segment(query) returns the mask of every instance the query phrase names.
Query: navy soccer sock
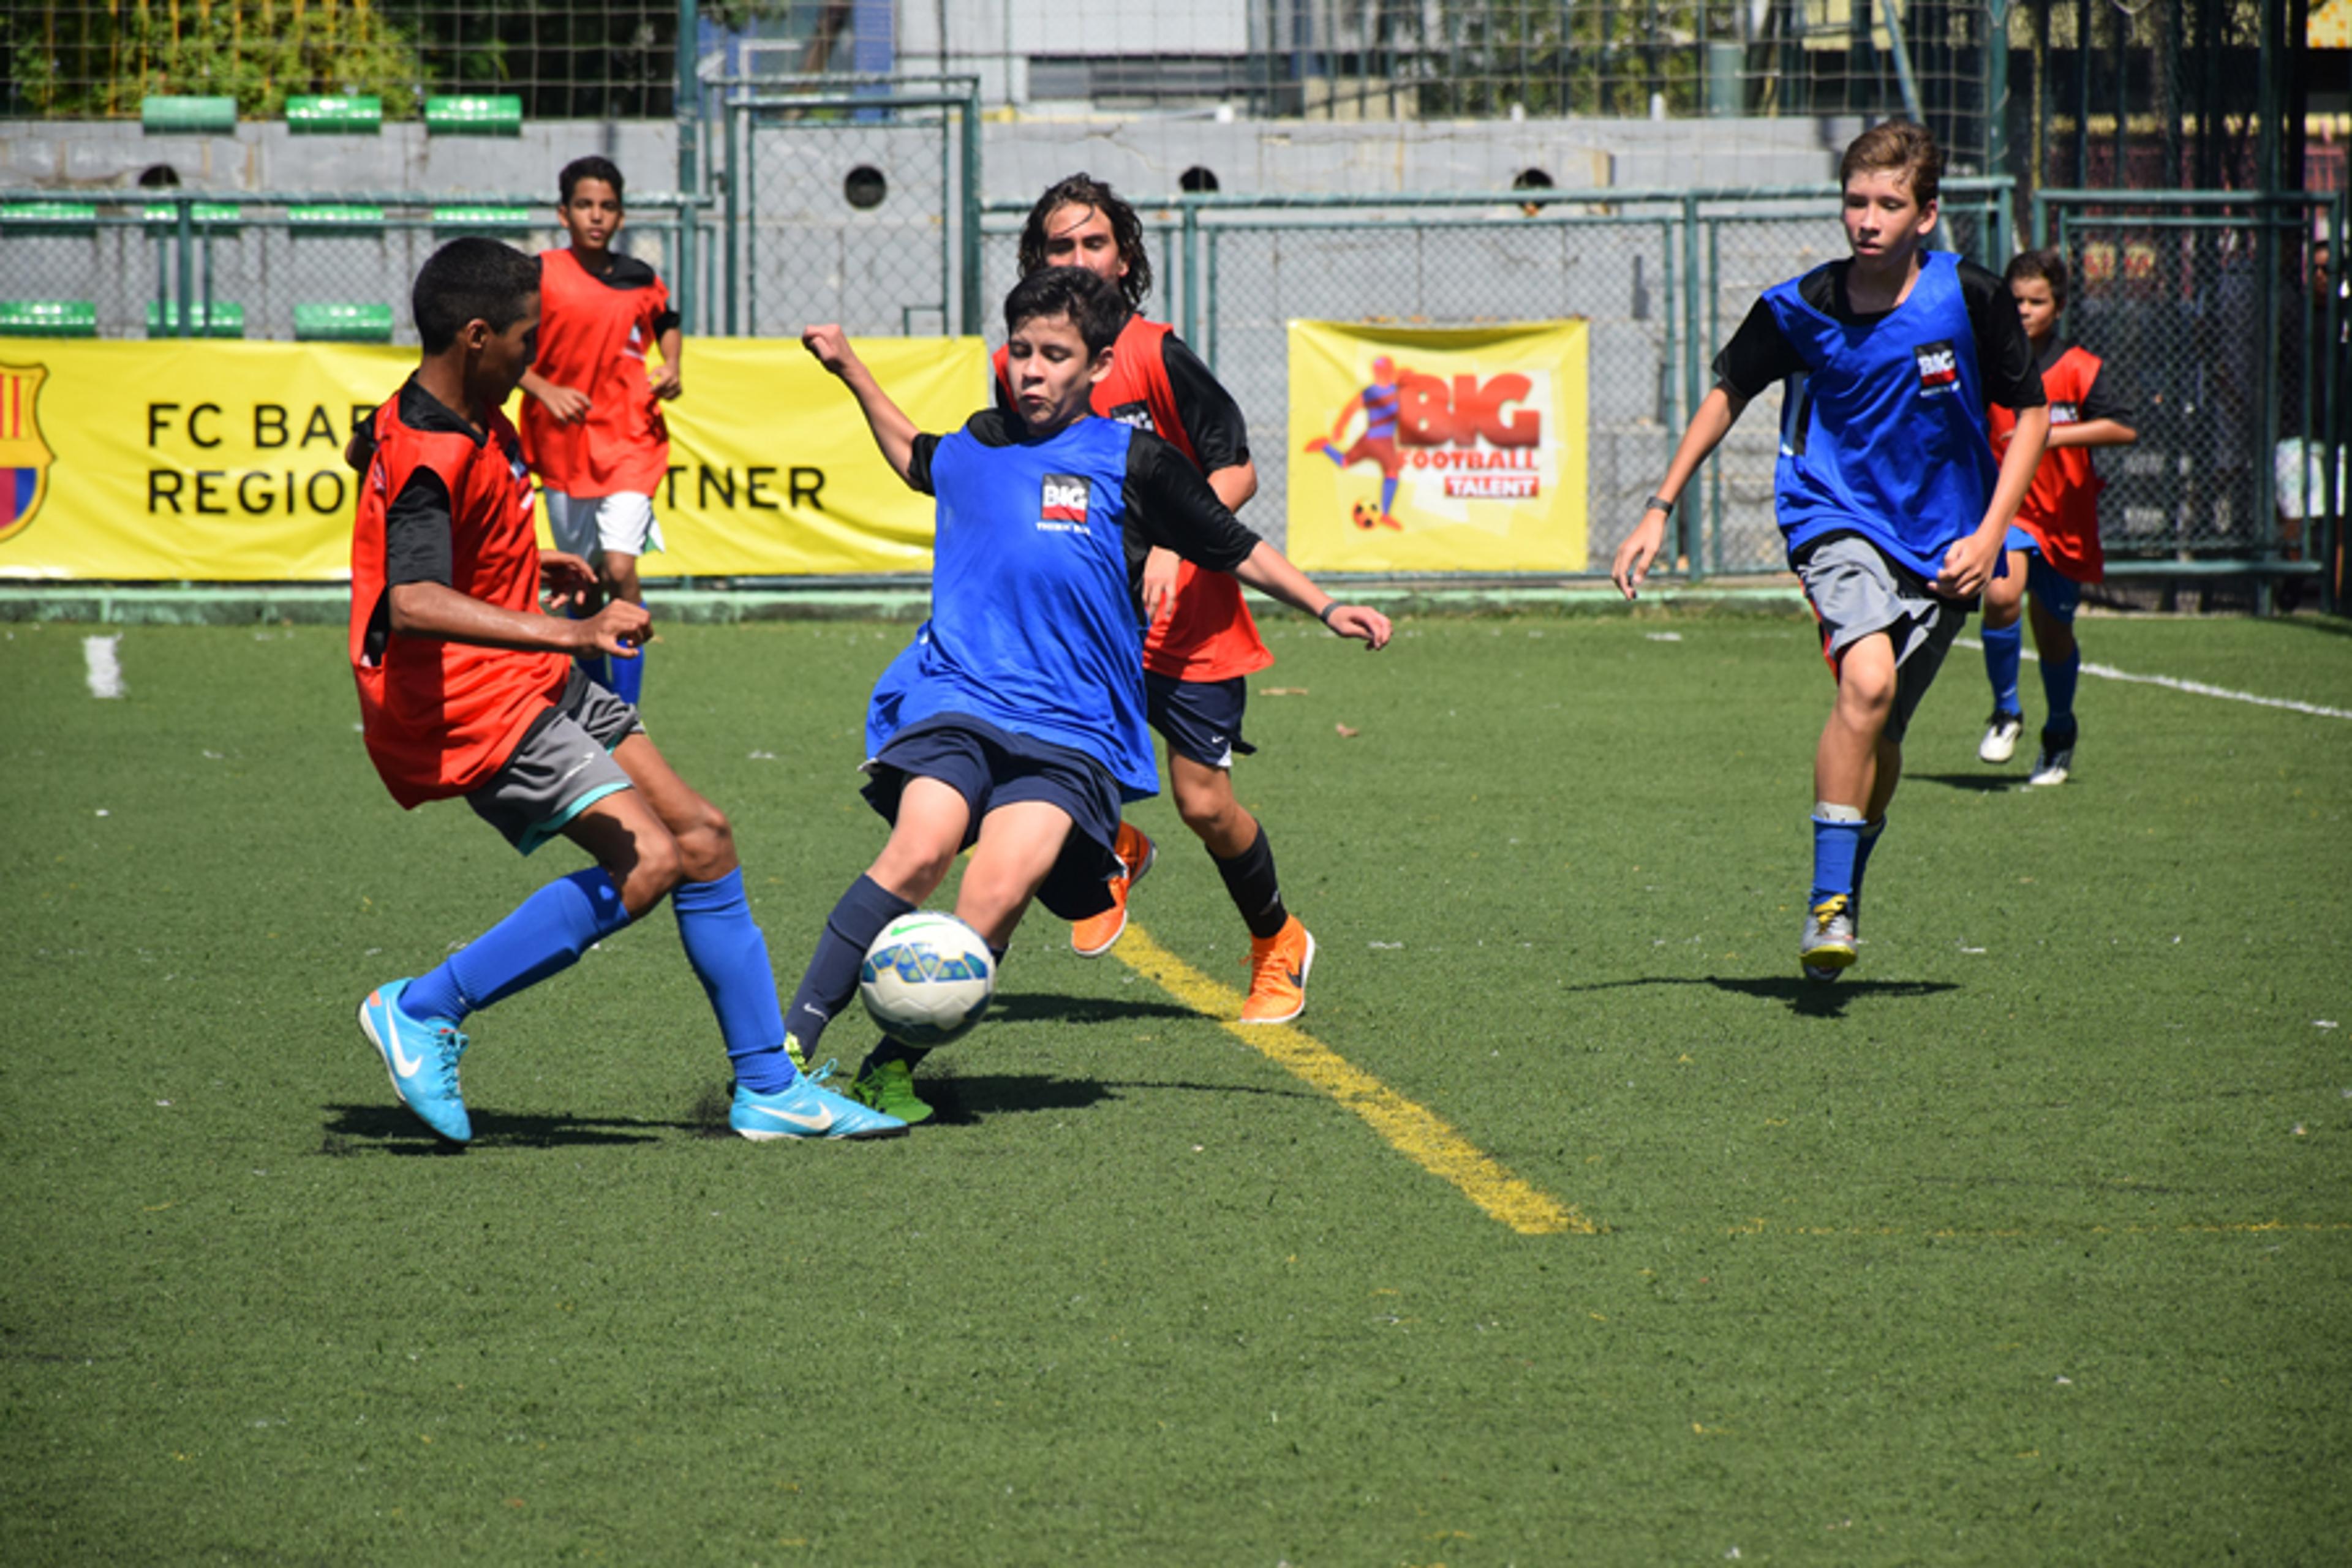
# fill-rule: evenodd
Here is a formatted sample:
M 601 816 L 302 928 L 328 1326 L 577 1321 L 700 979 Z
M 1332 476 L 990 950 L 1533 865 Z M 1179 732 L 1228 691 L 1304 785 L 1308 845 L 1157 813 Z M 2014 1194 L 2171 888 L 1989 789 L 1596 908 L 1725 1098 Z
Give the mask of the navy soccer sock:
M 1229 893 L 1254 937 L 1262 940 L 1278 934 L 1290 918 L 1281 896 L 1278 879 L 1267 837 L 1261 824 L 1251 846 L 1231 860 L 1212 856 Z
M 740 868 L 715 880 L 680 883 L 670 896 L 681 942 L 717 1016 L 738 1082 L 756 1093 L 772 1094 L 789 1089 L 796 1074 L 782 1046 L 784 1033 L 768 946 L 748 907 Z
M 810 1061 L 828 1023 L 846 1005 L 857 989 L 860 965 L 869 946 L 888 922 L 918 907 L 862 874 L 842 896 L 827 918 L 826 925 L 784 1018 L 787 1042 Z
M 2022 646 L 2022 621 L 2001 629 L 1985 628 L 1981 633 L 1987 673 L 1994 693 L 1995 710 L 2011 715 L 2022 712 L 2019 687 Z
M 629 924 L 629 915 L 611 878 L 602 868 L 589 868 L 545 885 L 490 930 L 433 971 L 410 984 L 399 1001 L 404 1014 L 420 1022 L 437 1016 L 461 1022 L 468 1014 L 570 967 L 589 946 Z
M 2052 736 L 2072 736 L 2076 731 L 2074 707 L 2082 664 L 2080 652 L 2078 648 L 2063 660 L 2043 659 L 2040 667 L 2048 710 L 2044 724 L 2044 734 Z
M 1857 855 L 1864 826 L 1861 812 L 1849 807 L 1823 804 L 1818 805 L 1811 819 L 1814 842 L 1814 866 L 1810 904 L 1817 906 L 1830 898 L 1844 895 L 1850 901 L 1855 890 Z

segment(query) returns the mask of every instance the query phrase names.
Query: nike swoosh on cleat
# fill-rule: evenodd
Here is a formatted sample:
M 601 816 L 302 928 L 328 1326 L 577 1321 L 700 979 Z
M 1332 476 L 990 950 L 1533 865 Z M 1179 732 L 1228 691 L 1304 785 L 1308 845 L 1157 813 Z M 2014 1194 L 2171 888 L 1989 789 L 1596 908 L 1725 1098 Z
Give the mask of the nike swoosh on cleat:
M 831 1128 L 835 1121 L 835 1113 L 828 1108 L 818 1117 L 810 1117 L 771 1107 L 753 1105 L 750 1109 L 776 1118 L 781 1121 L 812 1132 L 823 1132 Z
M 386 1027 L 391 1038 L 391 1054 L 395 1073 L 403 1079 L 413 1078 L 425 1066 L 423 1058 L 407 1057 L 402 1047 L 396 1022 L 387 1017 Z

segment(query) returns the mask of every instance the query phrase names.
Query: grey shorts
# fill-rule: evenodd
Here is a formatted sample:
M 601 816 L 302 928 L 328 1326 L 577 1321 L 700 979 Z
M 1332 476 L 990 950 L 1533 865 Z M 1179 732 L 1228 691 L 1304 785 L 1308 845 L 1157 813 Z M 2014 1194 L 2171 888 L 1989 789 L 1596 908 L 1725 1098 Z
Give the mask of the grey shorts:
M 1792 562 L 1820 624 L 1823 652 L 1834 671 L 1844 651 L 1863 637 L 1885 631 L 1893 644 L 1897 666 L 1896 695 L 1883 734 L 1899 743 L 1972 605 L 1934 595 L 1925 579 L 1888 557 L 1866 539 L 1850 534 L 1829 537 L 1803 549 Z
M 575 665 L 560 700 L 530 726 L 497 773 L 465 797 L 478 816 L 499 829 L 520 852 L 528 856 L 555 836 L 583 809 L 605 796 L 634 786 L 611 753 L 625 739 L 645 731 L 635 709 L 591 679 Z

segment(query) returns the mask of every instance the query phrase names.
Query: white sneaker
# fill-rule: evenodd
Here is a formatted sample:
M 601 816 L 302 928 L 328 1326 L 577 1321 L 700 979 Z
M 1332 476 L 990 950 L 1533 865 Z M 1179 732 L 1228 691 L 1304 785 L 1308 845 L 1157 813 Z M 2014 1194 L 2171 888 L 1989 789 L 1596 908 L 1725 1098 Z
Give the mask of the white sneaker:
M 2021 714 L 1995 710 L 1988 720 L 1986 731 L 1980 742 L 1978 754 L 1981 762 L 1996 764 L 2008 763 L 2012 758 L 2022 730 Z
M 2076 737 L 2072 731 L 2059 738 L 2045 731 L 2040 751 L 2028 781 L 2029 785 L 2038 786 L 2060 784 L 2068 781 Z

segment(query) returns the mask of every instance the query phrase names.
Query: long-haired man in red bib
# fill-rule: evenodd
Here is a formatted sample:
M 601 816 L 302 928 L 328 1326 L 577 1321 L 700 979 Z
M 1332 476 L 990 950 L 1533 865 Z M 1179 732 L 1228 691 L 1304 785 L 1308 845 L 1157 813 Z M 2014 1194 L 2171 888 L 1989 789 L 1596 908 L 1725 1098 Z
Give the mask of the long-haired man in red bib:
M 1231 574 L 1198 567 L 1156 548 L 1145 566 L 1141 599 L 1151 622 L 1143 652 L 1150 721 L 1167 742 L 1171 791 L 1180 816 L 1206 847 L 1252 935 L 1251 987 L 1239 1021 L 1273 1024 L 1301 1014 L 1315 941 L 1285 905 L 1265 829 L 1235 797 L 1230 776 L 1233 757 L 1254 750 L 1241 735 L 1248 676 L 1274 663 Z M 1032 207 L 1019 243 L 1023 276 L 1054 266 L 1079 266 L 1117 284 L 1132 311 L 1116 340 L 1110 369 L 1091 395 L 1094 414 L 1154 432 L 1175 445 L 1227 507 L 1238 511 L 1258 488 L 1242 415 L 1231 395 L 1171 329 L 1139 313 L 1153 278 L 1138 215 L 1106 184 L 1080 173 L 1050 186 Z M 1073 926 L 1073 949 L 1086 958 L 1107 952 L 1126 928 L 1129 891 L 1154 863 L 1155 847 L 1143 832 L 1122 821 L 1117 848 L 1125 874 L 1108 885 L 1108 909 Z M 995 355 L 1000 402 L 1010 402 L 1004 351 Z
M 2019 254 L 2008 266 L 2004 278 L 2032 345 L 2049 401 L 2051 431 L 2034 480 L 2008 532 L 2006 574 L 1986 584 L 1981 637 L 1994 706 L 1978 752 L 1984 763 L 2008 763 L 2024 724 L 2018 686 L 2021 658 L 2021 611 L 2028 596 L 2047 710 L 2030 784 L 2063 784 L 2071 773 L 2078 730 L 2073 709 L 2082 659 L 2073 628 L 2084 584 L 2099 582 L 2105 574 L 2096 503 L 2103 483 L 2093 467 L 2091 448 L 2133 444 L 2137 433 L 2127 422 L 2131 410 L 2116 375 L 2099 357 L 2063 341 L 2057 330 L 2067 295 L 2067 268 L 2060 252 L 2045 248 Z M 1990 433 L 1997 452 L 2004 449 L 2016 424 L 2011 412 L 1995 404 L 1989 409 Z
M 541 481 L 555 546 L 593 563 L 603 596 L 643 604 L 637 558 L 664 547 L 651 500 L 667 474 L 670 444 L 659 404 L 680 395 L 682 333 L 666 286 L 651 266 L 613 249 L 625 218 L 622 173 L 607 158 L 590 156 L 572 161 L 559 174 L 559 216 L 571 245 L 542 253 L 542 321 L 536 363 L 524 374 L 521 431 L 529 461 Z M 590 673 L 634 706 L 641 700 L 646 649 L 634 660 L 604 666 L 592 659 Z M 649 367 L 647 349 L 658 349 L 661 364 Z

